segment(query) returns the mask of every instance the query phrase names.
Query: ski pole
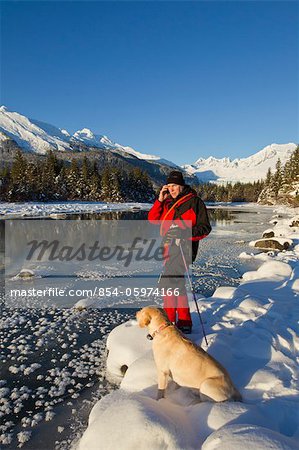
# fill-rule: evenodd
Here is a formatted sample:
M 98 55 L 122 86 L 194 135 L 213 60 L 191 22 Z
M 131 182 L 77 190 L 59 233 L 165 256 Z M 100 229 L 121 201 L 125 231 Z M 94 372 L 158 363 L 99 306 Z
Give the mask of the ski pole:
M 189 273 L 187 265 L 183 251 L 181 244 L 181 242 L 180 241 L 179 245 L 182 257 L 187 274 L 187 276 L 189 283 L 191 292 L 196 306 L 197 312 L 198 313 L 202 329 L 202 330 L 206 345 L 208 348 L 208 343 L 205 331 L 204 326 L 201 315 L 199 309 L 195 294 L 193 290 L 192 283 Z

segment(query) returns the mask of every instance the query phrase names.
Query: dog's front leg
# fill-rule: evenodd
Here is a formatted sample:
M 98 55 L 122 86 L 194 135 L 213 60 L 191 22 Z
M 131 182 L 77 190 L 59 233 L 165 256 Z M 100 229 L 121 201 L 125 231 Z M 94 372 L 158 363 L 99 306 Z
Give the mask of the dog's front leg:
M 165 389 L 158 389 L 157 398 L 156 397 L 157 401 L 163 398 L 164 398 L 165 394 Z
M 163 371 L 159 371 L 158 374 L 158 389 L 157 400 L 159 400 L 165 396 L 165 390 L 167 386 L 168 380 L 168 372 Z

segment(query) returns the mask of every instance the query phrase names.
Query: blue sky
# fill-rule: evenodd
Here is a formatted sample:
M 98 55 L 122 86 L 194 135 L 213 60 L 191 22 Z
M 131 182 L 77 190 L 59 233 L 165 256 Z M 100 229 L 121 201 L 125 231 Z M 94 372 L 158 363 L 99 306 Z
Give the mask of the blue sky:
M 246 157 L 271 143 L 298 142 L 298 3 L 283 1 L 242 2 L 236 1 L 226 2 L 71 2 L 11 2 L 2 2 L 1 102 L 10 109 L 66 129 L 70 132 L 87 127 L 124 145 L 129 145 L 142 152 L 156 154 L 180 164 L 193 162 L 200 157 Z

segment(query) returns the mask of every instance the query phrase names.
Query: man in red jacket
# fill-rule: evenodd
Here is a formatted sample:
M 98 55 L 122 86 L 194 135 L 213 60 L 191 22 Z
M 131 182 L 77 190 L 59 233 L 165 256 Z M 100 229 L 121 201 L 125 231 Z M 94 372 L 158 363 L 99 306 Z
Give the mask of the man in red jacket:
M 186 270 L 186 266 L 185 262 L 190 263 L 195 260 L 200 240 L 207 236 L 211 232 L 211 227 L 206 208 L 203 202 L 192 188 L 185 183 L 182 173 L 178 171 L 172 171 L 167 178 L 167 184 L 162 187 L 158 198 L 149 212 L 148 218 L 151 223 L 160 223 L 160 233 L 163 237 L 164 249 L 164 270 L 159 283 L 160 287 L 167 288 L 173 293 L 174 289 L 179 289 L 179 295 L 168 295 L 164 296 L 164 308 L 170 321 L 177 324 L 178 328 L 187 334 L 191 333 L 192 327 L 192 322 L 189 308 L 184 276 Z

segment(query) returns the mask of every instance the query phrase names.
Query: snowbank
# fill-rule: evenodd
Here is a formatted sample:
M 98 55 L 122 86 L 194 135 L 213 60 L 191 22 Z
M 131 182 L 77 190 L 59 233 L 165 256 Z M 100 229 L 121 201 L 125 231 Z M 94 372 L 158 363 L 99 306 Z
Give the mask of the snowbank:
M 93 409 L 90 415 L 88 430 L 82 437 L 79 448 L 82 449 L 102 449 L 111 450 L 127 448 L 145 450 L 154 449 L 156 450 L 170 448 L 184 448 L 184 443 L 190 440 L 190 434 L 194 436 L 190 421 L 184 416 L 184 412 L 178 407 L 171 407 L 162 402 L 158 405 L 156 401 L 145 396 L 129 395 L 125 392 L 120 391 L 105 397 L 102 402 L 98 402 Z
M 240 450 L 244 445 L 244 441 L 246 438 L 246 450 L 266 449 L 277 450 L 294 450 L 298 449 L 297 444 L 292 440 L 278 433 L 263 427 L 246 425 L 231 425 L 221 428 L 220 430 L 213 433 L 206 441 L 201 450 Z
M 292 269 L 290 265 L 283 262 L 278 261 L 270 261 L 266 262 L 256 271 L 248 272 L 243 275 L 243 280 L 267 279 L 275 280 L 279 280 L 286 279 L 290 277 L 292 273 Z
M 226 287 L 218 288 L 212 297 L 199 300 L 209 343 L 208 352 L 220 361 L 227 369 L 244 399 L 243 403 L 220 403 L 200 402 L 197 394 L 170 381 L 165 400 L 155 401 L 157 389 L 156 369 L 151 349 L 151 342 L 146 339 L 146 330 L 137 328 L 136 321 L 130 321 L 114 329 L 108 340 L 109 354 L 107 364 L 109 373 L 119 378 L 123 375 L 119 389 L 100 400 L 91 411 L 88 426 L 78 445 L 78 450 L 120 449 L 187 449 L 220 450 L 287 449 L 293 450 L 298 447 L 299 431 L 299 386 L 298 382 L 299 334 L 298 326 L 299 310 L 298 294 L 299 288 L 299 232 L 287 224 L 280 224 L 278 220 L 279 233 L 284 225 L 286 239 L 291 233 L 294 244 L 292 251 L 262 253 L 258 255 L 242 253 L 241 257 L 259 259 L 261 264 L 257 271 L 245 273 L 239 286 L 234 288 Z M 192 304 L 194 331 L 191 336 L 194 341 L 205 348 L 197 315 Z
M 115 328 L 109 335 L 107 341 L 108 356 L 107 359 L 107 369 L 109 374 L 117 378 L 122 378 L 127 368 L 136 360 L 149 350 L 151 349 L 151 345 L 150 341 L 146 339 L 146 329 L 142 329 L 137 326 L 137 321 L 133 320 L 125 323 Z

